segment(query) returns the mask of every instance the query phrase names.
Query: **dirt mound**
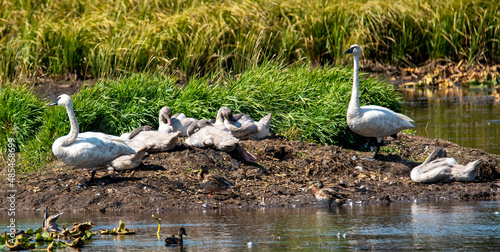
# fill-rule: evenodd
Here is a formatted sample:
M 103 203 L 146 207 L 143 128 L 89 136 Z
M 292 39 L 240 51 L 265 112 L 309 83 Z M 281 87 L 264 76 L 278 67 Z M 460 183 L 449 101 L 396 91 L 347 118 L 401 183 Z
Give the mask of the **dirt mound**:
M 35 174 L 18 175 L 19 180 L 16 184 L 16 210 L 39 210 L 48 207 L 62 211 L 112 211 L 167 210 L 183 208 L 226 207 L 287 206 L 304 206 L 317 204 L 308 187 L 311 181 L 321 179 L 326 187 L 335 187 L 349 195 L 354 202 L 364 202 L 368 203 L 398 201 L 458 199 L 491 199 L 498 198 L 500 194 L 499 167 L 500 157 L 480 150 L 462 147 L 449 142 L 410 135 L 401 135 L 398 140 L 387 139 L 381 153 L 381 160 L 371 162 L 363 160 L 361 156 L 371 156 L 372 152 L 362 152 L 346 149 L 336 146 L 323 146 L 297 141 L 289 141 L 280 137 L 273 137 L 260 141 L 241 141 L 241 145 L 258 156 L 257 164 L 246 163 L 235 153 L 230 154 L 209 149 L 189 148 L 181 141 L 176 149 L 170 152 L 148 155 L 136 170 L 110 174 L 104 171 L 98 171 L 94 183 L 91 187 L 79 189 L 75 187 L 89 179 L 90 172 L 70 168 L 60 162 L 54 162 Z M 421 163 L 437 147 L 442 147 L 462 165 L 481 158 L 484 162 L 475 183 L 420 184 L 412 182 L 409 177 L 410 170 Z M 214 197 L 202 190 L 197 181 L 197 171 L 203 166 L 208 166 L 210 172 L 224 176 L 235 185 L 234 189 L 217 193 Z M 1 206 L 8 206 L 7 197 L 3 197 Z

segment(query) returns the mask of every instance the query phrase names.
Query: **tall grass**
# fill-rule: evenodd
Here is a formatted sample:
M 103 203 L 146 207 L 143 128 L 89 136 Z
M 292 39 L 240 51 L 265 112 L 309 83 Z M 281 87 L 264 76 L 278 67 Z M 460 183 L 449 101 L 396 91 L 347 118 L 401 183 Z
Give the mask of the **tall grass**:
M 276 57 L 287 63 L 305 61 L 312 65 L 333 65 L 344 64 L 340 53 L 354 43 L 362 45 L 365 50 L 365 57 L 373 60 L 403 64 L 416 64 L 431 59 L 446 58 L 457 61 L 463 59 L 496 62 L 500 55 L 499 33 L 500 23 L 500 2 L 483 0 L 474 1 L 462 0 L 403 0 L 393 1 L 373 0 L 369 1 L 347 0 L 280 1 L 276 0 L 256 1 L 231 0 L 227 1 L 203 0 L 171 1 L 79 0 L 27 1 L 0 1 L 0 82 L 16 80 L 38 76 L 60 76 L 68 73 L 77 74 L 80 78 L 91 77 L 95 78 L 127 75 L 134 72 L 157 71 L 170 74 L 174 73 L 181 78 L 214 73 L 241 73 L 247 68 Z
M 8 139 L 13 138 L 18 146 L 18 148 L 23 148 L 26 143 L 33 139 L 33 132 L 37 132 L 42 125 L 43 107 L 43 103 L 31 89 L 22 86 L 14 88 L 8 87 L 0 89 L 0 153 L 5 153 L 9 142 Z
M 215 118 L 218 110 L 222 106 L 227 106 L 237 113 L 242 112 L 250 114 L 254 119 L 259 119 L 268 113 L 272 113 L 271 132 L 293 139 L 325 144 L 336 144 L 348 147 L 358 146 L 361 138 L 348 130 L 345 117 L 352 87 L 352 70 L 328 67 L 311 69 L 305 64 L 285 67 L 281 65 L 267 62 L 260 66 L 251 68 L 240 75 L 229 77 L 223 80 L 215 79 L 218 75 L 194 77 L 183 87 L 176 84 L 176 78 L 157 74 L 133 74 L 120 80 L 103 80 L 96 83 L 94 87 L 86 86 L 72 96 L 75 113 L 78 119 L 81 131 L 97 131 L 119 135 L 141 125 L 151 125 L 158 128 L 158 113 L 161 107 L 166 105 L 172 108 L 173 113 L 182 112 L 191 117 L 198 118 Z M 37 107 L 37 113 L 30 116 L 29 121 L 38 122 L 38 126 L 24 129 L 31 137 L 15 139 L 22 143 L 23 165 L 26 169 L 32 169 L 53 159 L 51 152 L 51 145 L 55 139 L 69 132 L 69 121 L 65 109 L 60 107 L 44 107 L 39 104 L 47 104 L 47 101 L 42 101 L 31 92 L 24 106 Z M 401 96 L 385 84 L 375 79 L 368 78 L 361 81 L 361 103 L 382 105 L 397 110 L 401 109 Z M 13 87 L 2 88 L 16 94 L 15 99 L 26 96 L 24 90 Z M 14 119 L 28 121 L 23 114 L 17 114 Z

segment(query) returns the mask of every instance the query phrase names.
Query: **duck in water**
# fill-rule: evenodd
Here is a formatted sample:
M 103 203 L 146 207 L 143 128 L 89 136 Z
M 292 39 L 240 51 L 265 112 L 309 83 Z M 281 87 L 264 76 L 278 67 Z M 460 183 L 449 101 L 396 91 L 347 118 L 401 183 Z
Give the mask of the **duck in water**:
M 182 227 L 180 228 L 179 229 L 179 235 L 177 236 L 172 235 L 166 238 L 165 240 L 165 244 L 166 246 L 175 245 L 183 245 L 183 240 L 182 236 L 188 236 L 186 233 L 185 229 Z

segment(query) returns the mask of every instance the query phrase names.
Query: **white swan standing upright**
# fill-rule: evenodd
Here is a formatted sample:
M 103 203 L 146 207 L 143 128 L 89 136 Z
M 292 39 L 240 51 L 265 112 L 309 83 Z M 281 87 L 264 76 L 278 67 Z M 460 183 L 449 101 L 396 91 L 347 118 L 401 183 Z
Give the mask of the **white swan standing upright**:
M 359 102 L 359 61 L 361 53 L 361 48 L 355 44 L 342 54 L 353 54 L 354 58 L 354 72 L 352 93 L 347 113 L 347 124 L 352 131 L 360 135 L 367 137 L 375 137 L 377 141 L 376 151 L 373 157 L 368 159 L 372 160 L 377 158 L 381 143 L 384 137 L 391 136 L 396 137 L 398 132 L 405 129 L 413 128 L 412 119 L 402 114 L 393 111 L 384 107 L 372 105 L 364 106 L 360 107 Z
M 98 132 L 91 132 L 79 133 L 79 125 L 73 109 L 71 98 L 67 94 L 62 94 L 52 103 L 48 106 L 60 105 L 65 106 L 70 120 L 71 129 L 68 135 L 59 138 L 55 140 L 52 146 L 52 151 L 57 158 L 68 165 L 83 168 L 93 168 L 90 180 L 87 182 L 87 186 L 91 184 L 95 175 L 97 168 L 106 166 L 112 161 L 118 157 L 125 155 L 136 154 L 136 152 L 125 143 L 129 140 L 118 137 Z
M 187 130 L 191 124 L 196 122 L 198 120 L 193 118 L 189 118 L 183 113 L 178 113 L 171 117 L 171 109 L 165 105 L 160 111 L 159 118 L 159 126 L 158 131 L 160 132 L 169 133 L 178 131 L 182 132 L 180 134 L 181 137 L 187 137 Z M 164 122 L 164 119 L 167 119 L 167 123 Z

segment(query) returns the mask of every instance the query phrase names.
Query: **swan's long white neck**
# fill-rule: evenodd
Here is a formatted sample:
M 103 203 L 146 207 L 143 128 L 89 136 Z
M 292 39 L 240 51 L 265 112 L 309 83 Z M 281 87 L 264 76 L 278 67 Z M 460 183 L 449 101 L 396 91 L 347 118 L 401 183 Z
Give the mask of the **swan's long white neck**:
M 66 146 L 71 144 L 75 142 L 77 137 L 78 137 L 79 131 L 79 125 L 75 114 L 73 108 L 72 103 L 68 103 L 70 104 L 65 105 L 69 117 L 71 128 L 69 134 L 63 137 L 61 145 Z
M 223 124 L 224 122 L 224 118 L 223 114 L 221 110 L 219 110 L 217 114 L 216 121 L 218 123 L 219 123 Z
M 354 57 L 354 68 L 353 85 L 350 102 L 348 108 L 348 115 L 352 115 L 356 116 L 359 115 L 360 111 L 359 98 L 359 63 L 360 55 L 353 55 Z
M 159 115 L 159 123 L 160 125 L 165 124 L 164 120 L 165 120 L 164 116 L 162 112 L 160 112 Z

